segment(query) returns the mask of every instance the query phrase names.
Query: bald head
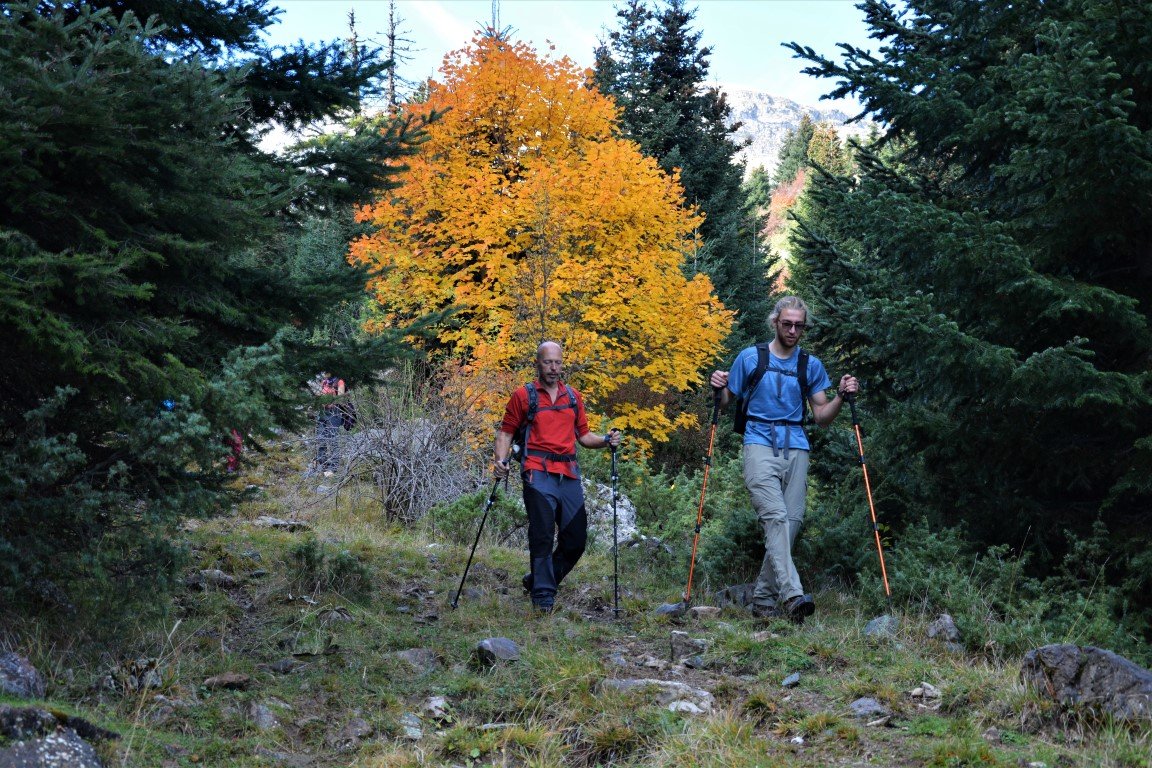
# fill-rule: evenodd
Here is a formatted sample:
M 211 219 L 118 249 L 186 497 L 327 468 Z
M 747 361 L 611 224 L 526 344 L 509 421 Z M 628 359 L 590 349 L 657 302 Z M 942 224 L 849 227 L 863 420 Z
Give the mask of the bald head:
M 541 361 L 547 357 L 551 357 L 558 358 L 562 357 L 562 348 L 558 343 L 551 341 L 544 341 L 539 345 L 536 357 L 537 361 Z
M 563 365 L 562 356 L 562 348 L 557 342 L 545 341 L 539 345 L 536 357 L 536 364 L 539 380 L 549 388 L 555 387 L 560 379 Z

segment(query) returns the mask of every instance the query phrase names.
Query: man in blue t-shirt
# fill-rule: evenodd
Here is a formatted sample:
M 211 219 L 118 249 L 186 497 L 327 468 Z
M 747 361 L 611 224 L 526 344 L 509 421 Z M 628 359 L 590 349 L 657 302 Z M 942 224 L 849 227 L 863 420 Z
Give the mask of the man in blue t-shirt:
M 792 556 L 792 548 L 804 517 L 810 447 L 802 425 L 804 409 L 797 370 L 800 337 L 808 323 L 808 308 L 799 297 L 787 296 L 778 301 L 768 319 L 776 334 L 768 346 L 768 364 L 763 376 L 751 391 L 744 391 L 758 364 L 758 350 L 751 346 L 739 352 L 729 372 L 715 371 L 710 378 L 711 386 L 721 389 L 721 405 L 725 407 L 733 396 L 748 400 L 748 419 L 744 436 L 744 478 L 765 535 L 765 554 L 754 592 L 752 610 L 757 617 L 784 617 L 800 623 L 815 610 L 812 596 L 804 593 Z M 843 375 L 831 400 L 824 391 L 833 386 L 821 361 L 809 354 L 806 365 L 808 398 L 816 425 L 829 426 L 841 409 L 843 396 L 858 392 L 858 381 L 850 375 Z

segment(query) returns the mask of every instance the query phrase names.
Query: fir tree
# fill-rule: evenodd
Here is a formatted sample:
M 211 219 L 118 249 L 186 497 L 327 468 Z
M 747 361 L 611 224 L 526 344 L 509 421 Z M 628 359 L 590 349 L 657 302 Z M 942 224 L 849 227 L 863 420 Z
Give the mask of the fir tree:
M 1152 279 L 1147 252 L 1152 233 L 1152 72 L 1147 65 L 1147 41 L 1152 33 L 1152 5 L 1079 0 L 1042 3 L 911 1 L 899 12 L 889 3 L 872 0 L 864 5 L 875 36 L 886 43 L 877 57 L 849 47 L 839 63 L 795 44 L 796 52 L 814 63 L 808 71 L 840 82 L 832 97 L 854 94 L 887 129 L 886 149 L 861 152 L 859 179 L 822 177 L 813 187 L 797 244 L 803 257 L 796 278 L 824 316 L 822 343 L 866 381 L 863 399 L 875 428 L 869 436 L 884 505 L 895 518 L 924 515 L 940 524 L 964 523 L 980 543 L 1035 549 L 1038 566 L 1052 568 L 1077 537 L 1087 537 L 1098 520 L 1112 533 L 1115 556 L 1108 569 L 1132 602 L 1112 607 L 1132 629 L 1149 632 L 1149 576 L 1134 564 L 1148 543 L 1147 510 L 1152 502 L 1152 399 L 1150 386 Z
M 184 518 L 209 514 L 224 504 L 223 440 L 233 427 L 256 435 L 300 419 L 300 383 L 339 354 L 344 367 L 362 371 L 369 365 L 357 353 L 371 352 L 376 366 L 396 351 L 381 343 L 334 352 L 307 343 L 311 327 L 338 304 L 362 294 L 364 275 L 346 265 L 320 272 L 285 268 L 285 247 L 300 237 L 302 214 L 337 215 L 374 188 L 393 185 L 395 171 L 382 163 L 408 151 L 408 126 L 369 124 L 285 158 L 263 154 L 256 144 L 273 119 L 294 127 L 347 113 L 374 84 L 383 64 L 364 51 L 355 65 L 333 45 L 274 52 L 261 47 L 258 31 L 274 16 L 264 2 L 140 2 L 111 2 L 108 7 L 30 2 L 8 4 L 0 17 L 0 158 L 13 172 L 0 175 L 0 313 L 7 329 L 0 346 L 7 364 L 0 380 L 0 440 L 6 459 L 0 473 L 0 605 L 93 602 L 103 610 L 156 599 L 156 588 L 177 573 L 174 527 Z
M 679 170 L 687 204 L 697 206 L 706 217 L 700 231 L 701 246 L 690 262 L 710 276 L 722 301 L 738 312 L 738 327 L 728 345 L 732 349 L 764 336 L 769 305 L 768 265 L 748 247 L 754 238 L 755 220 L 747 215 L 741 186 L 742 166 L 735 160 L 739 147 L 731 138 L 738 125 L 731 124 L 731 109 L 720 89 L 706 86 L 710 48 L 700 45 L 702 35 L 691 28 L 695 13 L 681 0 L 671 0 L 660 11 L 652 11 L 644 0 L 631 0 L 616 12 L 621 25 L 597 51 L 595 83 L 622 107 L 625 136 L 634 140 L 668 172 Z

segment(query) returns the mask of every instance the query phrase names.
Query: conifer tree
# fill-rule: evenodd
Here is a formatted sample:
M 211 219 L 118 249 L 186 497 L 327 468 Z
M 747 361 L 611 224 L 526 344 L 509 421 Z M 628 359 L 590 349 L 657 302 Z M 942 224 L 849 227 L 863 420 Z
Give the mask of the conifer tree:
M 0 14 L 0 158 L 12 172 L 0 175 L 0 313 L 6 329 L 0 348 L 6 363 L 0 386 L 0 606 L 89 604 L 103 611 L 154 600 L 179 565 L 173 530 L 182 519 L 210 514 L 224 503 L 223 440 L 232 428 L 257 434 L 299 420 L 300 384 L 338 354 L 307 343 L 310 328 L 334 306 L 362 293 L 364 276 L 346 265 L 324 270 L 287 268 L 285 250 L 300 234 L 301 216 L 345 211 L 372 188 L 392 186 L 395 169 L 383 161 L 399 159 L 411 138 L 405 125 L 367 125 L 282 158 L 263 153 L 257 142 L 275 120 L 292 128 L 350 111 L 382 69 L 366 51 L 354 66 L 336 46 L 269 51 L 259 43 L 259 31 L 274 15 L 264 2 L 139 2 L 96 4 L 10 2 Z M 356 348 L 340 351 L 343 365 L 361 370 Z M 376 364 L 395 350 L 374 343 Z
M 687 8 L 684 0 L 671 0 L 660 10 L 651 10 L 645 0 L 630 0 L 616 12 L 620 25 L 597 50 L 594 83 L 622 107 L 624 135 L 638 142 L 645 153 L 656 158 L 667 172 L 679 169 L 687 204 L 697 207 L 706 216 L 700 230 L 701 245 L 693 259 L 696 268 L 709 274 L 724 304 L 737 311 L 737 328 L 728 346 L 734 349 L 763 336 L 769 303 L 766 263 L 749 250 L 755 222 L 747 213 L 741 187 L 742 165 L 735 160 L 739 147 L 731 138 L 738 125 L 731 124 L 731 109 L 722 90 L 706 85 L 710 48 L 701 45 L 702 33 L 692 30 L 695 12 Z
M 1084 538 L 1100 520 L 1114 538 L 1110 575 L 1127 590 L 1129 603 L 1111 607 L 1142 633 L 1150 630 L 1149 576 L 1137 563 L 1149 541 L 1146 511 L 1152 503 L 1152 399 L 1150 381 L 1152 278 L 1148 257 L 1152 228 L 1152 74 L 1147 64 L 1147 41 L 1152 34 L 1152 5 L 1081 0 L 1035 3 L 910 0 L 901 11 L 885 1 L 870 0 L 864 6 L 875 35 L 885 43 L 878 57 L 850 47 L 839 62 L 794 44 L 796 52 L 813 63 L 810 72 L 840 82 L 832 97 L 854 94 L 884 126 L 887 149 L 862 151 L 858 179 L 823 177 L 814 184 L 797 244 L 803 257 L 796 279 L 824 317 L 822 343 L 866 382 L 862 402 L 875 428 L 869 436 L 879 493 L 894 519 L 923 514 L 940 524 L 965 523 L 977 541 L 1033 550 L 1041 567 L 1051 567 L 1070 546 L 1066 534 Z
M 809 146 L 815 132 L 816 126 L 809 113 L 803 113 L 798 127 L 788 131 L 780 150 L 778 163 L 773 176 L 773 187 L 778 187 L 792 182 L 800 170 L 807 167 Z

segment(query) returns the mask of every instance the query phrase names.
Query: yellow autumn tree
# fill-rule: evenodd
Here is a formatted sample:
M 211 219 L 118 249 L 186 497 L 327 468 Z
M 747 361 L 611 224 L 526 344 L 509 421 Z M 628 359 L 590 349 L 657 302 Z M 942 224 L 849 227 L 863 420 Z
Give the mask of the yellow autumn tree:
M 503 404 L 512 383 L 528 380 L 536 345 L 549 338 L 564 345 L 568 380 L 584 392 L 592 410 L 612 416 L 613 424 L 662 441 L 676 427 L 691 426 L 695 418 L 673 408 L 673 394 L 699 382 L 698 369 L 718 352 L 732 320 L 704 274 L 686 278 L 682 266 L 699 218 L 682 206 L 679 184 L 618 134 L 616 109 L 610 100 L 588 87 L 589 74 L 566 59 L 541 58 L 526 44 L 484 36 L 445 59 L 444 82 L 431 82 L 428 100 L 417 108 L 445 111 L 405 173 L 404 185 L 359 210 L 358 219 L 373 224 L 373 233 L 352 244 L 349 260 L 372 269 L 370 287 L 382 310 L 376 325 L 399 326 L 430 311 L 453 308 L 452 317 L 437 329 L 436 346 L 461 370 L 481 409 L 494 414 Z

